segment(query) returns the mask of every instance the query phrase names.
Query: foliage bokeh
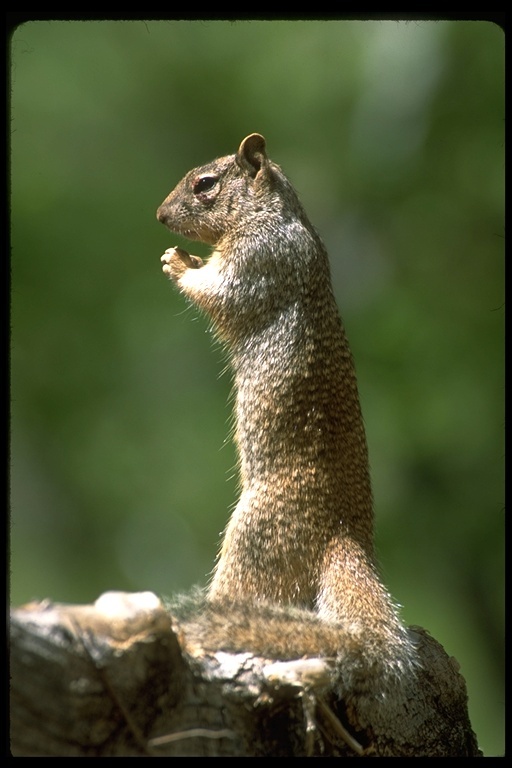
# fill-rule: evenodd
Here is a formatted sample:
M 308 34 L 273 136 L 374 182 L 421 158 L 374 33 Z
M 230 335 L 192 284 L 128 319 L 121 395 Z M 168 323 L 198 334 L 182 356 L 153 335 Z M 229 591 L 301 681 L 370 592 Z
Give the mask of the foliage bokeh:
M 11 41 L 11 303 L 10 588 L 13 603 L 44 597 L 71 602 L 91 601 L 107 589 L 172 591 L 207 581 L 225 519 L 236 497 L 235 455 L 230 440 L 229 374 L 221 375 L 226 363 L 204 320 L 185 304 L 161 274 L 159 258 L 164 249 L 180 242 L 155 221 L 155 209 L 187 169 L 234 150 L 245 135 L 256 130 L 266 135 L 270 156 L 286 169 L 329 249 L 336 292 L 356 360 L 371 456 L 380 557 L 386 581 L 404 608 L 405 620 L 425 626 L 459 661 L 468 683 L 472 722 L 486 755 L 503 752 L 503 388 L 504 282 L 503 205 L 504 35 L 498 27 L 486 22 L 179 22 L 32 22 L 16 28 Z

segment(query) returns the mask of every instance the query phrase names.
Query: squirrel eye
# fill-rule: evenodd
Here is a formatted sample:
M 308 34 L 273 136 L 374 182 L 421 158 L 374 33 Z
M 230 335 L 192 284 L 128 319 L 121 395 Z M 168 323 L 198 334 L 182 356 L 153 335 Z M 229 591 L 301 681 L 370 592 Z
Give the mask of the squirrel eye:
M 206 175 L 197 178 L 194 182 L 193 186 L 193 190 L 194 194 L 206 192 L 213 188 L 217 181 L 217 176 L 212 176 Z

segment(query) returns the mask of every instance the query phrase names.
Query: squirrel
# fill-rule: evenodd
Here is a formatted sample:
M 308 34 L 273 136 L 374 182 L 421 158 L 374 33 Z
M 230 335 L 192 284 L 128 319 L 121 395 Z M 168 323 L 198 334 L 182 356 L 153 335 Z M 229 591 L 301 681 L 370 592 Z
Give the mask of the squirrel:
M 207 649 L 232 651 L 248 651 L 271 658 L 294 659 L 312 655 L 336 658 L 335 688 L 345 700 L 367 697 L 380 702 L 413 676 L 418 663 L 414 633 L 402 624 L 395 604 L 379 577 L 375 563 L 373 536 L 374 518 L 366 439 L 352 357 L 334 297 L 326 248 L 307 216 L 294 188 L 279 166 L 267 157 L 265 138 L 254 132 L 242 141 L 237 152 L 190 171 L 157 209 L 157 219 L 175 234 L 210 245 L 214 249 L 206 262 L 179 247 L 168 249 L 162 257 L 163 270 L 186 297 L 210 318 L 214 331 L 228 352 L 235 386 L 235 440 L 238 451 L 241 486 L 240 499 L 228 523 L 199 617 L 189 617 L 189 625 Z

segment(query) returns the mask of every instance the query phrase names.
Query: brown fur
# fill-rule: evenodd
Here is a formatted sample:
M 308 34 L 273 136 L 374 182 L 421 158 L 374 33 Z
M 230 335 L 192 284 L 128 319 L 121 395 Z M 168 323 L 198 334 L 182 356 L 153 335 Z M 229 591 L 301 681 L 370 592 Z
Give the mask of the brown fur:
M 273 657 L 335 654 L 343 668 L 341 688 L 381 693 L 414 667 L 414 648 L 374 567 L 372 500 L 366 441 L 352 358 L 333 295 L 327 253 L 282 169 L 267 158 L 264 137 L 253 133 L 242 142 L 237 153 L 190 171 L 158 209 L 157 218 L 173 232 L 213 245 L 213 252 L 206 264 L 179 248 L 169 249 L 162 258 L 163 268 L 185 295 L 210 317 L 229 354 L 236 388 L 235 435 L 240 460 L 241 496 L 228 524 L 207 597 L 208 626 L 202 640 L 230 650 L 273 651 Z M 226 627 L 226 606 L 235 606 L 230 624 Z M 288 606 L 308 611 L 296 615 Z

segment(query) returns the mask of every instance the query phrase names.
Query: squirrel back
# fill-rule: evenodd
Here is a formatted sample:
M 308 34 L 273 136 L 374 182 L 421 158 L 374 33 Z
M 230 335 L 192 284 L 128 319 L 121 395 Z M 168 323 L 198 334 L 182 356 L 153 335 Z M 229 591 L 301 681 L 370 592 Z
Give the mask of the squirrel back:
M 199 621 L 195 630 L 206 644 L 227 650 L 248 650 L 278 658 L 295 658 L 305 655 L 329 655 L 338 658 L 340 687 L 345 695 L 365 691 L 377 696 L 394 686 L 415 667 L 414 645 L 375 569 L 373 543 L 373 509 L 366 440 L 352 357 L 334 298 L 326 250 L 282 169 L 267 157 L 264 137 L 254 133 L 242 141 L 238 152 L 189 172 L 158 209 L 157 218 L 175 233 L 214 246 L 207 263 L 179 248 L 169 249 L 162 258 L 164 270 L 186 296 L 210 317 L 214 328 L 229 353 L 235 384 L 235 437 L 239 455 L 241 496 L 228 524 L 202 613 L 209 621 Z M 226 630 L 226 609 L 233 615 Z

